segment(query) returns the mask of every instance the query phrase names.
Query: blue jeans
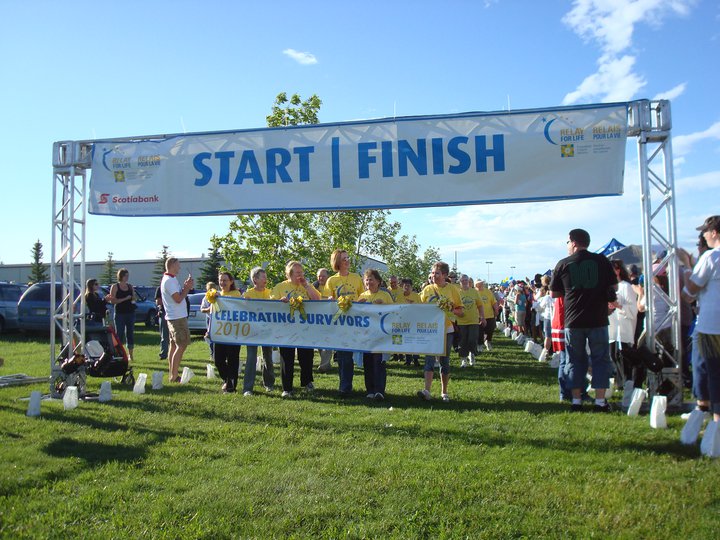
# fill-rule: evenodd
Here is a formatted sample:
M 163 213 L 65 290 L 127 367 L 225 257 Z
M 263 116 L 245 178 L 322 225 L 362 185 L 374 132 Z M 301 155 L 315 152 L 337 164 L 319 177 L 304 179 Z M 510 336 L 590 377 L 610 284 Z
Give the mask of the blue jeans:
M 258 345 L 246 345 L 247 358 L 246 362 L 243 383 L 243 392 L 252 391 L 254 385 L 256 374 L 256 369 Z M 261 346 L 263 360 L 262 369 L 263 383 L 266 388 L 273 388 L 275 383 L 275 378 L 272 360 L 272 347 L 268 346 Z
M 586 387 L 585 379 L 589 365 L 592 369 L 591 387 L 597 389 L 604 389 L 609 388 L 609 381 L 613 368 L 609 352 L 608 326 L 590 328 L 565 328 L 565 335 L 566 349 L 568 356 L 565 372 L 570 389 L 581 389 Z M 589 358 L 586 349 L 586 344 L 590 346 L 590 352 Z
M 368 394 L 380 393 L 385 394 L 386 384 L 386 364 L 383 360 L 383 353 L 375 353 L 365 352 L 363 355 L 364 376 L 366 388 Z
M 354 370 L 353 351 L 336 351 L 336 359 L 338 363 L 339 383 L 339 391 L 342 393 L 350 393 L 352 389 Z
M 134 346 L 134 335 L 135 313 L 118 313 L 116 309 L 114 316 L 114 324 L 120 342 L 124 343 L 127 336 L 127 348 L 131 350 Z
M 450 353 L 453 340 L 453 332 L 446 334 L 445 349 L 445 356 L 431 356 L 429 355 L 425 356 L 424 372 L 433 372 L 436 359 L 440 365 L 440 374 L 449 374 L 450 371 L 449 362 Z

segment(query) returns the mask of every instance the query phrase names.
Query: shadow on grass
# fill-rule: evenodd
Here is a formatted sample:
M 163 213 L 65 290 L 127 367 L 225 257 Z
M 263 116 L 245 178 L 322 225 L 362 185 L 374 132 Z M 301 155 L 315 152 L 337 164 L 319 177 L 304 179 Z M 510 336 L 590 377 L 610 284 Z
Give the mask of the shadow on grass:
M 43 450 L 52 457 L 63 458 L 73 457 L 83 459 L 88 466 L 96 466 L 110 462 L 131 463 L 143 460 L 147 454 L 147 447 L 134 446 L 122 444 L 107 444 L 77 440 L 67 437 L 62 437 L 48 444 Z

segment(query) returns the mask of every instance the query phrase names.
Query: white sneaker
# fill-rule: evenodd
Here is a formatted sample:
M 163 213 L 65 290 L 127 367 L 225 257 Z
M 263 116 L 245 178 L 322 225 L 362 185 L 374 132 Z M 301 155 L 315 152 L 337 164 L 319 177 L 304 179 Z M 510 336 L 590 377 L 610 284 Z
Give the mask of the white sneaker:
M 685 413 L 681 414 L 681 419 L 686 420 L 688 420 L 693 411 L 692 411 Z M 703 420 L 707 420 L 711 418 L 711 414 L 707 411 L 703 411 Z M 693 410 L 699 410 L 697 408 Z
M 292 392 L 287 391 L 283 391 L 281 395 L 282 398 L 287 398 L 292 397 Z
M 424 389 L 417 392 L 417 396 L 426 401 L 430 401 L 431 400 L 431 396 L 430 392 Z
M 485 341 L 485 347 L 487 351 L 492 351 L 492 346 L 491 342 Z
M 460 367 L 463 368 L 467 367 L 468 363 L 467 363 L 466 359 L 462 359 Z
M 273 392 L 274 391 L 274 387 L 266 386 L 264 388 L 267 393 Z
M 367 399 L 373 399 L 375 398 L 375 394 L 373 393 L 368 393 L 366 396 Z
M 383 401 L 384 399 L 384 395 L 381 393 L 379 392 L 374 395 L 374 399 L 377 401 Z
M 248 397 L 246 396 L 251 396 L 253 395 L 252 391 L 245 391 L 243 394 L 243 396 Z
M 472 366 L 476 365 L 475 364 L 475 356 L 471 351 L 468 356 L 469 365 Z
M 448 394 L 442 394 L 442 401 L 447 402 L 451 401 L 450 400 L 450 398 Z

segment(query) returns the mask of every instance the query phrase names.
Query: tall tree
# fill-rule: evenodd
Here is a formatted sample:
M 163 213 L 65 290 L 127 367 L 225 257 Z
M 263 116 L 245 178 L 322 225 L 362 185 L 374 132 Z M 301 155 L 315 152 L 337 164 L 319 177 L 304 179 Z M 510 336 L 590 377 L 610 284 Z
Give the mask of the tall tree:
M 99 278 L 100 282 L 105 285 L 109 285 L 116 282 L 117 278 L 116 273 L 115 262 L 113 259 L 113 253 L 108 251 L 108 257 L 104 264 L 103 270 Z
M 412 279 L 414 288 L 421 289 L 427 278 L 433 263 L 440 260 L 439 251 L 433 247 L 428 247 L 422 255 L 419 254 L 420 247 L 415 236 L 403 235 L 396 239 L 392 246 L 386 247 L 381 253 L 388 267 L 388 275 L 395 275 L 401 278 L 408 278 Z
M 213 238 L 213 243 L 208 252 L 208 256 L 201 269 L 200 282 L 199 280 L 198 285 L 203 291 L 205 283 L 210 282 L 217 282 L 218 273 L 222 267 L 224 261 L 220 253 L 219 246 L 214 236 Z
M 163 245 L 161 250 L 159 253 L 155 266 L 153 270 L 153 276 L 151 285 L 155 287 L 159 286 L 163 276 L 165 272 L 165 264 L 167 260 L 171 255 L 169 251 L 169 246 Z
M 329 258 L 332 251 L 337 248 L 346 249 L 356 265 L 362 255 L 377 255 L 393 242 L 398 223 L 388 223 L 389 212 L 384 210 L 373 211 L 341 211 L 314 213 L 257 214 L 239 215 L 230 223 L 228 234 L 214 238 L 229 270 L 242 279 L 246 279 L 252 267 L 265 264 L 269 282 L 273 283 L 285 279 L 284 266 L 290 260 L 300 260 L 311 273 L 318 268 L 329 266 Z M 266 117 L 269 127 L 318 123 L 318 113 L 322 102 L 316 94 L 304 101 L 296 93 L 289 99 L 284 91 L 277 96 L 270 115 Z
M 33 283 L 48 281 L 49 277 L 47 272 L 48 270 L 48 265 L 42 263 L 43 253 L 42 248 L 42 244 L 39 239 L 38 239 L 31 249 L 32 261 L 30 268 L 29 281 Z

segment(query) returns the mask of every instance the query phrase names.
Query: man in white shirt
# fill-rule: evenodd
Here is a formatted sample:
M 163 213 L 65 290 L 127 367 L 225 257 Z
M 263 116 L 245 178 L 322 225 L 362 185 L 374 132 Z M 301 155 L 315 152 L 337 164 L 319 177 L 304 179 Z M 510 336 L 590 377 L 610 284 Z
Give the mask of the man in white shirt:
M 695 330 L 699 349 L 698 361 L 693 364 L 694 376 L 694 388 L 696 396 L 699 400 L 709 400 L 715 423 L 720 421 L 720 214 L 706 219 L 703 225 L 697 228 L 702 234 L 710 249 L 702 254 L 692 272 L 685 275 L 685 285 L 682 295 L 689 301 L 697 299 L 698 313 Z
M 190 334 L 188 324 L 188 314 L 186 298 L 194 285 L 193 277 L 189 275 L 181 287 L 177 276 L 180 272 L 181 266 L 177 258 L 171 257 L 166 260 L 166 270 L 161 282 L 161 296 L 170 335 L 170 344 L 168 353 L 169 371 L 170 382 L 180 382 L 179 369 L 184 352 L 190 343 Z

